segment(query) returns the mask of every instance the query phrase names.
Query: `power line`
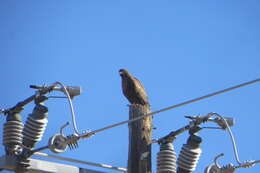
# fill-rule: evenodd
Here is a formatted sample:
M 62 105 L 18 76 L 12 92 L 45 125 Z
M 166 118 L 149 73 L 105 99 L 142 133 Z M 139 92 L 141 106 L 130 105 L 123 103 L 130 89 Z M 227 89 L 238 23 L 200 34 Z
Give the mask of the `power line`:
M 131 123 L 146 117 L 161 113 L 175 108 L 179 107 L 196 102 L 204 99 L 218 95 L 233 90 L 249 85 L 256 83 L 260 81 L 260 78 L 257 78 L 257 79 L 239 84 L 228 88 L 211 93 L 203 96 L 199 97 L 186 101 L 182 102 L 183 103 L 176 104 L 172 106 L 164 108 L 160 110 L 149 113 L 133 119 L 124 121 L 111 125 L 95 130 L 84 134 L 82 134 L 78 137 L 85 138 L 89 137 L 99 132 L 110 129 L 111 128 L 119 126 L 127 123 Z
M 64 93 L 66 96 L 68 100 L 71 112 L 73 126 L 74 132 L 78 135 L 80 134 L 78 128 L 77 129 L 76 118 L 75 113 L 71 98 L 69 94 L 68 90 L 67 90 L 65 85 L 62 85 L 64 84 L 60 82 L 56 82 L 57 84 L 61 86 L 64 91 Z

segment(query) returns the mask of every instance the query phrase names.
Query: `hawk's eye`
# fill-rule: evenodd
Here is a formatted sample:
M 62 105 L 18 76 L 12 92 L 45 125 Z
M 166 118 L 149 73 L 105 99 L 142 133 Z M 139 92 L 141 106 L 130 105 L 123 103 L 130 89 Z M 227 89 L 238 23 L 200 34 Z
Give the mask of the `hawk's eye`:
M 122 70 L 119 70 L 119 74 L 121 75 L 124 74 L 124 70 L 120 69 Z

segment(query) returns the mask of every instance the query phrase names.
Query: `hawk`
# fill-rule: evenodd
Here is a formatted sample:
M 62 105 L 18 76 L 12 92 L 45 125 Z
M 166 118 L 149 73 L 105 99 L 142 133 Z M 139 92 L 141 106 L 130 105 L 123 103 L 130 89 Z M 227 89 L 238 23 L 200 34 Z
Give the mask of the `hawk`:
M 148 98 L 145 90 L 143 86 L 139 80 L 133 76 L 125 69 L 120 69 L 119 72 L 122 79 L 122 90 L 124 95 L 128 100 L 131 104 L 148 105 L 149 105 L 148 100 Z

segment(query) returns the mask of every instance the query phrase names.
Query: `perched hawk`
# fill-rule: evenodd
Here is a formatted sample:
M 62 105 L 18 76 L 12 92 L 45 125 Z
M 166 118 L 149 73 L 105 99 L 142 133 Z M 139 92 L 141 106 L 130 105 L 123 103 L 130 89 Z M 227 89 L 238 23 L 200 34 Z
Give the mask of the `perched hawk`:
M 148 98 L 145 90 L 143 86 L 139 80 L 133 76 L 125 69 L 120 69 L 119 72 L 122 79 L 122 88 L 124 96 L 126 97 L 131 104 L 149 105 L 148 100 Z

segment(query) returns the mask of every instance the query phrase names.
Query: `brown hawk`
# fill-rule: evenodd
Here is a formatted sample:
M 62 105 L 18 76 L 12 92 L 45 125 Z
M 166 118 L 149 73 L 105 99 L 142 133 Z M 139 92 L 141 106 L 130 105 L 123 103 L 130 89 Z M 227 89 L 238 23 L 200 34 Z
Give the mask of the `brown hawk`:
M 131 104 L 149 105 L 148 100 L 148 98 L 145 90 L 143 86 L 139 80 L 133 76 L 125 69 L 120 69 L 119 72 L 122 79 L 122 88 L 124 96 L 126 97 Z

